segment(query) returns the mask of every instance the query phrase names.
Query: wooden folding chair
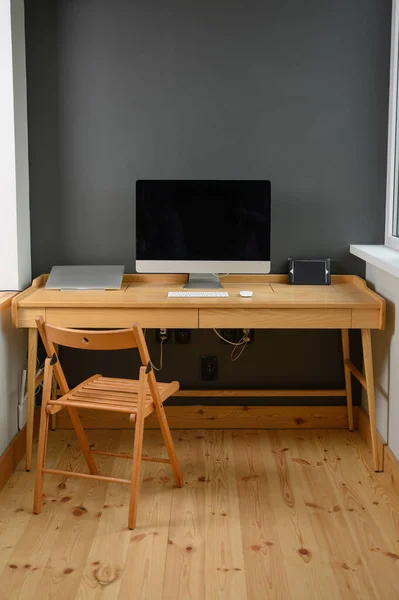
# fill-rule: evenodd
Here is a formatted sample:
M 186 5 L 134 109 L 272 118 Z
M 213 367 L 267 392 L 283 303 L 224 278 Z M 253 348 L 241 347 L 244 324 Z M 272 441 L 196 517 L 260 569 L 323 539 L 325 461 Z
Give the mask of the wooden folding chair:
M 142 329 L 137 323 L 129 329 L 117 330 L 81 330 L 60 328 L 46 324 L 41 316 L 37 316 L 36 323 L 48 357 L 45 362 L 37 463 L 36 472 L 36 482 L 33 513 L 37 514 L 41 512 L 43 483 L 43 474 L 48 473 L 128 484 L 131 486 L 128 521 L 129 529 L 135 529 L 138 501 L 141 459 L 170 464 L 178 487 L 183 487 L 183 480 L 163 406 L 163 402 L 179 388 L 179 382 L 157 383 Z M 82 382 L 75 389 L 70 390 L 58 359 L 54 344 L 80 349 L 97 350 L 115 350 L 137 348 L 142 362 L 137 380 L 103 377 L 97 374 Z M 130 415 L 130 421 L 135 424 L 133 456 L 91 450 L 78 415 L 78 408 L 82 408 L 126 413 Z M 79 473 L 45 468 L 48 429 L 50 415 L 55 414 L 64 408 L 68 410 L 90 473 Z M 145 417 L 156 411 L 169 459 L 148 458 L 142 455 L 144 424 Z M 93 458 L 93 454 L 109 455 L 133 459 L 131 480 L 108 477 L 99 474 Z M 62 396 L 56 399 L 51 399 L 53 373 L 56 379 Z

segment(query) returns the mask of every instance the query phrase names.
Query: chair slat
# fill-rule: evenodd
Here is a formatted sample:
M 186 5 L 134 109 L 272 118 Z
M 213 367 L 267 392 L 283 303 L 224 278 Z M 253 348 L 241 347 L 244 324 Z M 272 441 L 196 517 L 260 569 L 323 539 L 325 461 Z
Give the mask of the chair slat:
M 128 391 L 133 390 L 137 392 L 138 390 L 138 386 L 137 382 L 133 380 L 129 383 L 123 384 L 116 382 L 114 384 L 110 383 L 105 383 L 101 380 L 99 380 L 95 382 L 96 387 L 98 387 L 104 389 L 115 389 L 123 391 Z
M 116 406 L 120 405 L 122 407 L 131 407 L 133 408 L 137 406 L 137 399 L 124 400 L 116 399 L 112 396 L 104 397 L 92 396 L 88 396 L 77 394 L 70 397 L 70 399 L 76 400 L 85 403 L 89 409 L 92 403 L 105 403 L 112 404 Z
M 179 382 L 175 381 L 174 381 L 169 384 L 164 384 L 164 388 L 159 388 L 161 400 L 162 400 L 162 403 L 168 398 L 175 392 L 179 390 Z
M 135 382 L 130 383 L 132 384 L 125 384 L 121 385 L 116 382 L 114 385 L 110 384 L 106 384 L 99 380 L 100 381 L 96 381 L 95 386 L 97 388 L 105 390 L 111 389 L 123 392 L 131 392 L 133 391 L 137 393 L 138 389 L 137 383 Z
M 78 393 L 73 395 L 77 396 L 78 395 L 83 398 L 98 398 L 111 399 L 115 401 L 128 402 L 137 401 L 137 395 L 129 394 L 121 394 L 96 390 L 84 389 L 80 389 Z
M 119 405 L 126 407 L 131 407 L 133 408 L 137 406 L 137 401 L 132 400 L 128 401 L 115 400 L 115 399 L 111 397 L 105 398 L 81 396 L 82 395 L 74 395 L 67 398 L 61 401 L 66 404 L 73 400 L 77 400 L 80 402 L 84 403 L 89 409 L 93 403 L 106 403 L 115 405 Z M 63 406 L 58 400 L 49 401 L 49 405 L 54 406 L 60 405 Z
M 70 400 L 64 401 L 58 401 L 55 403 L 48 402 L 49 405 L 53 404 L 54 405 L 67 407 L 86 408 L 97 410 L 105 410 L 115 412 L 121 412 L 129 414 L 131 413 L 135 413 L 135 409 L 132 407 L 126 407 L 116 404 L 106 404 L 107 408 L 104 407 L 104 404 L 96 403 L 93 402 L 89 404 L 90 403 L 80 401 L 74 398 Z

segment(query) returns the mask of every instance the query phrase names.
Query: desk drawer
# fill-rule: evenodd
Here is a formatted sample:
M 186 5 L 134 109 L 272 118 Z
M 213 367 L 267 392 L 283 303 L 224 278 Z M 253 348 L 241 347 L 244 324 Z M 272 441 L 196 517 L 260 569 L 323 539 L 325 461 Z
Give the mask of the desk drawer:
M 365 328 L 384 329 L 384 320 L 379 309 L 352 309 L 352 328 Z
M 190 328 L 194 329 L 198 328 L 198 312 L 197 308 L 191 309 L 133 308 L 114 308 L 110 309 L 104 308 L 46 308 L 45 314 L 45 318 L 48 323 L 55 325 L 67 327 L 86 328 L 112 328 L 129 327 L 136 321 L 144 328 Z
M 264 328 L 291 329 L 322 329 L 351 328 L 351 309 L 297 309 L 293 308 L 285 309 L 199 309 L 199 328 L 256 328 L 260 329 Z

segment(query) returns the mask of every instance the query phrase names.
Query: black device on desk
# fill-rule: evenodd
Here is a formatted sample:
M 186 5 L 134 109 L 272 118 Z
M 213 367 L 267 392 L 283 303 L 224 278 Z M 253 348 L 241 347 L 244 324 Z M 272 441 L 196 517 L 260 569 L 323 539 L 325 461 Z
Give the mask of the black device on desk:
M 331 282 L 331 278 L 330 259 L 294 259 L 290 258 L 289 260 L 288 273 L 289 283 L 295 285 L 329 285 Z

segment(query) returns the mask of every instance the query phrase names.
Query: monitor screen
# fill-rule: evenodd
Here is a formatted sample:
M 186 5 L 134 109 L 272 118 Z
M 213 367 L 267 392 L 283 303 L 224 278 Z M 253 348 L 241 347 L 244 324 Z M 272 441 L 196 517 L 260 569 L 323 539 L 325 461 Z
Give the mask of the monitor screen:
M 270 218 L 271 186 L 270 181 L 250 180 L 138 180 L 136 184 L 136 261 L 210 261 L 222 263 L 270 261 Z

